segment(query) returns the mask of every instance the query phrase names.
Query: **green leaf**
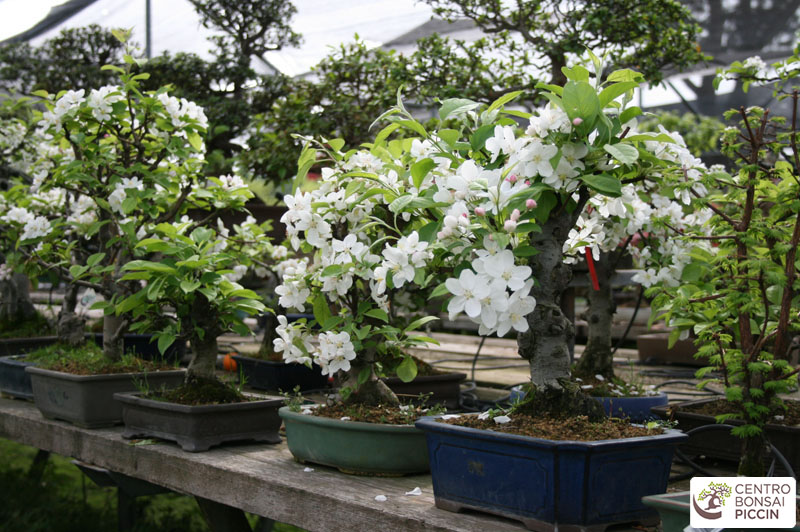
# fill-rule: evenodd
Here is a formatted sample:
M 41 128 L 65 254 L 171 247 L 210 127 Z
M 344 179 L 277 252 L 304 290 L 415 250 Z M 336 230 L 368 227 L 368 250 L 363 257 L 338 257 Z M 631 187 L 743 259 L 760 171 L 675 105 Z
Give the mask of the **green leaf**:
M 415 320 L 407 326 L 404 330 L 405 333 L 415 330 L 432 321 L 438 320 L 439 318 L 435 316 L 426 316 Z
M 420 241 L 422 241 L 430 243 L 434 241 L 436 235 L 440 229 L 440 222 L 434 221 L 435 222 L 430 222 L 421 228 L 418 232 Z
M 431 158 L 425 158 L 414 163 L 411 168 L 411 173 L 413 184 L 419 190 L 424 179 L 431 170 L 436 167 L 436 163 Z
M 415 120 L 398 120 L 397 123 L 417 133 L 424 138 L 428 136 L 427 132 L 424 127 L 420 123 Z
M 151 252 L 163 252 L 168 250 L 172 248 L 168 243 L 160 239 L 156 238 L 147 238 L 143 240 L 136 244 L 135 248 L 145 248 L 146 251 Z
M 190 144 L 196 151 L 201 152 L 203 149 L 203 141 L 200 135 L 195 131 L 189 131 L 187 134 L 187 139 Z
M 87 266 L 76 265 L 72 265 L 69 269 L 70 275 L 75 279 L 79 278 L 88 270 Z
M 411 382 L 417 375 L 417 367 L 415 361 L 409 355 L 397 366 L 396 370 L 397 376 L 404 382 Z
M 626 144 L 620 143 L 612 145 L 608 144 L 604 145 L 604 150 L 611 155 L 621 163 L 627 165 L 633 164 L 638 158 L 639 154 L 638 149 L 633 146 Z
M 529 257 L 535 255 L 539 252 L 536 248 L 528 245 L 519 246 L 513 250 L 513 254 L 518 257 Z
M 325 323 L 331 316 L 331 314 L 328 303 L 325 297 L 322 293 L 318 293 L 313 302 L 313 313 L 316 320 L 319 324 Z
M 681 276 L 682 281 L 690 283 L 694 283 L 700 280 L 703 275 L 707 270 L 707 265 L 702 264 L 697 262 L 690 262 L 689 264 L 685 265 L 682 271 Z
M 457 98 L 451 98 L 443 101 L 439 111 L 439 116 L 442 121 L 453 114 L 462 114 L 472 110 L 480 106 L 480 104 L 469 99 Z
M 590 72 L 584 67 L 580 65 L 575 65 L 572 69 L 565 66 L 561 68 L 562 72 L 567 79 L 574 81 L 588 81 L 590 77 Z
M 141 260 L 136 260 L 129 262 L 123 266 L 123 270 L 141 270 L 171 274 L 176 272 L 175 268 L 166 264 Z
M 381 130 L 378 134 L 375 139 L 374 144 L 379 144 L 383 141 L 397 129 L 401 126 L 397 122 L 392 122 Z
M 382 320 L 383 322 L 388 323 L 389 319 L 388 314 L 384 310 L 380 309 L 371 309 L 365 313 L 365 317 L 366 316 Z
M 158 337 L 158 346 L 159 352 L 163 355 L 170 346 L 174 343 L 176 339 L 175 335 L 166 333 L 162 334 Z
M 609 82 L 626 82 L 635 81 L 637 82 L 644 81 L 643 75 L 640 73 L 630 69 L 623 69 L 612 72 L 607 78 Z
M 588 82 L 580 82 L 570 81 L 565 85 L 563 95 L 563 102 L 564 108 L 570 119 L 579 117 L 586 121 L 592 121 L 601 109 L 600 102 L 594 88 Z
M 431 299 L 439 297 L 443 295 L 451 293 L 448 290 L 445 283 L 442 283 L 436 287 L 431 293 L 429 297 Z
M 437 131 L 437 135 L 443 140 L 452 148 L 460 138 L 460 133 L 453 129 L 442 129 Z
M 620 116 L 620 123 L 624 124 L 637 116 L 643 114 L 643 111 L 638 107 L 631 107 L 624 110 Z
M 639 83 L 632 81 L 622 82 L 610 85 L 601 91 L 599 98 L 600 104 L 602 108 L 619 96 L 639 86 Z
M 338 138 L 334 139 L 328 140 L 328 143 L 334 151 L 341 151 L 345 144 L 344 140 L 340 138 Z
M 369 364 L 361 369 L 358 375 L 358 386 L 360 386 L 367 382 L 371 374 L 371 368 Z
M 201 286 L 201 282 L 197 281 L 182 280 L 180 283 L 180 287 L 183 292 L 188 294 L 194 291 Z
M 90 268 L 95 266 L 96 265 L 105 257 L 105 253 L 103 252 L 99 252 L 101 253 L 97 253 L 90 255 L 87 259 L 87 264 Z
M 514 91 L 506 94 L 502 96 L 497 99 L 487 108 L 486 112 L 490 113 L 496 109 L 500 108 L 509 102 L 515 99 L 524 92 L 520 90 L 521 91 Z
M 483 148 L 487 139 L 493 136 L 495 127 L 493 124 L 488 124 L 480 127 L 471 135 L 470 140 L 470 145 L 473 150 L 477 151 Z
M 117 315 L 123 314 L 139 306 L 146 295 L 144 291 L 141 291 L 126 298 L 119 303 L 116 307 L 116 311 Z
M 582 175 L 580 179 L 589 187 L 607 196 L 613 197 L 617 197 L 621 196 L 621 181 L 609 175 L 605 174 L 596 175 L 592 174 Z
M 321 273 L 321 277 L 328 277 L 340 275 L 344 270 L 343 265 L 339 264 L 334 264 L 327 267 L 323 269 Z

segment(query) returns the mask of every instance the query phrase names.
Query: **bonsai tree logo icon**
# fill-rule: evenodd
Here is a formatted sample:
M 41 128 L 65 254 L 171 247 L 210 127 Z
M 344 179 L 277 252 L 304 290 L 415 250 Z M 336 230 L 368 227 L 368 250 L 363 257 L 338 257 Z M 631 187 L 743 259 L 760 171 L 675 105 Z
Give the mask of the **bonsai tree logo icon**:
M 719 519 L 722 515 L 721 508 L 725 506 L 725 500 L 731 496 L 732 490 L 730 486 L 726 483 L 719 483 L 711 482 L 707 487 L 700 492 L 696 499 L 693 499 L 693 505 L 696 512 L 702 517 L 706 519 Z M 697 501 L 707 501 L 704 509 L 699 505 Z

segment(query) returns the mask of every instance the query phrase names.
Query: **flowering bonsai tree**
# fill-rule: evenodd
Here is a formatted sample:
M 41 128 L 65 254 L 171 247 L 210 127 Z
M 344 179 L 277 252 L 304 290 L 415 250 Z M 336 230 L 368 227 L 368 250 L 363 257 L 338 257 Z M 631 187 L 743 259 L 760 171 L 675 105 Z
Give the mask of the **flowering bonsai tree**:
M 127 56 L 125 69 L 113 65 L 105 67 L 118 73 L 120 84 L 90 90 L 72 90 L 55 95 L 38 93 L 46 110 L 40 115 L 39 130 L 58 149 L 33 177 L 30 190 L 46 200 L 47 212 L 36 215 L 24 208 L 5 218 L 15 229 L 18 262 L 35 272 L 55 272 L 71 285 L 91 288 L 105 298 L 95 306 L 104 309 L 104 354 L 113 361 L 122 354 L 122 335 L 131 323 L 129 316 L 113 312 L 117 304 L 140 289 L 140 283 L 123 279 L 125 264 L 134 258 L 136 246 L 159 225 L 178 219 L 191 207 L 215 211 L 243 204 L 245 194 L 227 189 L 224 178 L 216 181 L 217 186 L 207 186 L 201 172 L 203 164 L 203 135 L 206 121 L 203 110 L 190 102 L 172 97 L 164 89 L 154 92 L 140 92 L 139 83 L 148 74 L 131 74 L 134 58 Z M 71 321 L 69 336 L 82 339 L 82 322 Z
M 710 239 L 715 245 L 711 250 L 695 248 L 691 253 L 693 278 L 678 287 L 659 285 L 650 290 L 656 295 L 652 305 L 679 331 L 695 332 L 700 355 L 708 358 L 710 366 L 699 371 L 700 377 L 719 370 L 719 377 L 709 379 L 724 384 L 726 397 L 735 407 L 736 412 L 718 416 L 718 421 L 737 416 L 746 422 L 732 431 L 743 439 L 743 451 L 739 466 L 739 474 L 759 476 L 764 474 L 765 447 L 762 427 L 775 416 L 783 414 L 783 404 L 779 394 L 796 385 L 799 369 L 790 365 L 791 340 L 798 330 L 797 316 L 800 311 L 797 295 L 799 290 L 797 252 L 800 245 L 800 180 L 798 176 L 797 119 L 799 94 L 795 76 L 800 60 L 796 53 L 790 60 L 773 65 L 775 76 L 770 78 L 762 61 L 753 59 L 733 65 L 719 76 L 742 77 L 747 83 L 777 82 L 776 95 L 791 102 L 791 119 L 771 116 L 768 110 L 753 108 L 728 111 L 728 120 L 738 120 L 737 126 L 726 129 L 722 140 L 724 153 L 736 161 L 739 170 L 731 175 L 722 171 L 709 173 L 704 180 L 706 187 L 714 192 L 706 197 L 697 194 L 696 203 L 713 211 L 709 235 L 686 234 L 686 240 Z
M 626 252 L 633 255 L 642 271 L 632 279 L 647 288 L 659 280 L 674 287 L 680 283 L 684 267 L 691 259 L 689 253 L 691 247 L 701 245 L 710 248 L 710 241 L 688 243 L 675 237 L 692 227 L 701 234 L 703 226 L 712 213 L 709 209 L 695 210 L 689 207 L 694 196 L 689 193 L 689 185 L 704 195 L 704 186 L 697 181 L 706 171 L 705 165 L 688 151 L 680 135 L 663 129 L 659 132 L 675 140 L 671 142 L 646 141 L 643 145 L 650 154 L 675 163 L 668 171 L 659 172 L 658 179 L 648 178 L 623 186 L 621 197 L 596 196 L 589 200 L 587 207 L 570 233 L 564 249 L 567 254 L 567 262 L 576 262 L 582 254 L 587 261 L 590 252 L 595 283 L 588 293 L 588 339 L 584 350 L 573 371 L 574 376 L 590 379 L 599 374 L 604 379 L 614 379 L 611 327 L 615 307 L 611 282 L 618 262 Z
M 651 154 L 644 142 L 674 142 L 664 134 L 632 134 L 628 122 L 642 111 L 627 105 L 628 95 L 643 79 L 631 70 L 615 72 L 603 84 L 581 66 L 565 70 L 571 79 L 564 87 L 547 86 L 548 104 L 533 115 L 502 109 L 517 93 L 508 94 L 481 112 L 479 103 L 462 99 L 445 101 L 439 115 L 454 125 L 429 133 L 401 104 L 383 116 L 391 120 L 365 152 L 330 153 L 341 169 L 325 171 L 320 190 L 310 194 L 300 192 L 286 199 L 290 209 L 285 218 L 295 245 L 317 250 L 318 259 L 283 282 L 281 306 L 300 308 L 310 300 L 323 330 L 319 350 L 310 349 L 303 327 L 284 326 L 280 342 L 291 359 L 303 357 L 321 362 L 330 372 L 351 365 L 365 345 L 353 343 L 351 332 L 379 334 L 389 347 L 406 340 L 387 327 L 352 326 L 353 317 L 379 320 L 392 309 L 383 298 L 389 288 L 447 277 L 430 295 L 448 297 L 447 308 L 452 317 L 462 312 L 479 325 L 480 334 L 518 332 L 520 355 L 530 361 L 532 382 L 536 389 L 567 397 L 565 404 L 585 403 L 569 384 L 568 342 L 573 333 L 572 323 L 561 313 L 559 302 L 571 274 L 564 260 L 564 245 L 588 201 L 595 195 L 620 197 L 623 185 L 677 171 L 674 161 Z M 371 302 L 352 298 L 329 316 L 324 296 L 345 297 L 356 287 L 371 288 Z M 385 140 L 400 127 L 410 136 L 403 140 Z M 521 135 L 512 115 L 528 121 L 527 129 Z M 348 226 L 353 219 L 377 234 L 369 238 L 360 226 Z M 305 169 L 316 159 L 310 154 L 300 161 Z M 330 329 L 340 325 L 348 328 L 346 337 Z M 596 71 L 602 71 L 601 61 L 594 57 Z

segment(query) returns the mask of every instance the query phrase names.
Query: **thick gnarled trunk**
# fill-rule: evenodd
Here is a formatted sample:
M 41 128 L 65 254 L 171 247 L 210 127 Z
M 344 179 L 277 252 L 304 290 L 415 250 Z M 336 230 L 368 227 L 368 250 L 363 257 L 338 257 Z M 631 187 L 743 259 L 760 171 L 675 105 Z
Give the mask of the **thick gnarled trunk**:
M 353 391 L 347 401 L 369 406 L 388 405 L 399 405 L 400 403 L 397 397 L 394 393 L 378 376 L 374 370 L 374 363 L 376 354 L 374 349 L 367 349 L 362 360 L 356 359 L 344 378 L 343 386 L 351 388 Z M 365 368 L 369 368 L 369 375 L 366 381 L 359 385 L 358 378 L 361 372 Z
M 539 251 L 529 262 L 536 283 L 531 292 L 536 300 L 536 307 L 528 317 L 529 330 L 518 335 L 519 356 L 529 361 L 532 385 L 538 389 L 563 388 L 564 384 L 570 377 L 570 366 L 569 345 L 574 336 L 574 326 L 561 310 L 561 298 L 571 279 L 571 269 L 563 263 L 563 245 L 576 216 L 563 210 L 560 214 L 552 215 L 542 228 L 542 232 L 531 237 L 531 245 Z
M 75 313 L 77 302 L 78 286 L 74 285 L 68 285 L 62 302 L 57 321 L 57 333 L 59 342 L 75 346 L 82 344 L 85 340 L 84 330 L 85 320 Z
M 610 264 L 610 258 L 608 254 L 602 253 L 599 260 L 594 262 L 599 284 L 599 290 L 590 289 L 587 297 L 588 301 L 587 323 L 588 327 L 588 336 L 585 348 L 574 369 L 574 375 L 581 377 L 591 377 L 599 374 L 609 379 L 614 376 L 611 334 L 613 316 L 616 310 L 611 283 L 611 278 L 613 271 Z
M 216 311 L 204 296 L 198 295 L 193 302 L 191 319 L 186 319 L 182 325 L 183 331 L 191 331 L 190 340 L 192 351 L 192 358 L 188 367 L 187 380 L 196 377 L 207 379 L 214 379 L 218 348 L 217 338 L 222 333 Z M 196 332 L 195 327 L 204 331 L 202 337 Z

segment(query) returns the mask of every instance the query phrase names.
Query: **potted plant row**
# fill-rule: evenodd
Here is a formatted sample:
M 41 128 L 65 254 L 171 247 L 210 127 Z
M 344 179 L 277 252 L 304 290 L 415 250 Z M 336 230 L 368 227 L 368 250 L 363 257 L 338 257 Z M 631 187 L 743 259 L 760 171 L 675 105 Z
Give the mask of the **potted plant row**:
M 140 83 L 148 74 L 133 74 L 135 59 L 126 54 L 125 66 L 105 66 L 118 74 L 119 84 L 90 90 L 72 90 L 53 95 L 37 92 L 46 111 L 33 114 L 39 129 L 52 145 L 37 162 L 31 184 L 20 184 L 20 204 L 3 219 L 10 226 L 15 251 L 6 256 L 7 263 L 32 275 L 54 270 L 68 285 L 68 298 L 79 288 L 90 288 L 104 297 L 91 307 L 104 310 L 102 356 L 85 357 L 83 322 L 65 303 L 59 321 L 59 336 L 71 345 L 55 347 L 56 367 L 62 371 L 38 367 L 25 368 L 32 378 L 34 398 L 43 415 L 91 427 L 122 422 L 122 403 L 113 400 L 114 393 L 144 390 L 148 397 L 157 397 L 182 384 L 177 396 L 189 395 L 201 388 L 223 390 L 212 401 L 242 403 L 249 412 L 266 402 L 273 412 L 271 420 L 252 420 L 250 433 L 237 426 L 235 436 L 278 441 L 276 408 L 280 400 L 251 401 L 213 379 L 217 335 L 232 328 L 246 333 L 239 313 L 252 314 L 266 310 L 253 293 L 234 282 L 261 258 L 263 227 L 249 221 L 228 229 L 217 220 L 221 212 L 241 209 L 252 194 L 238 176 L 206 177 L 204 173 L 205 112 L 193 103 L 170 96 L 165 87 L 153 92 L 141 91 Z M 123 358 L 123 335 L 127 332 L 153 332 L 161 354 L 172 344 L 189 341 L 194 353 L 188 372 L 177 370 L 132 374 L 118 364 Z M 187 446 L 200 449 L 226 438 L 201 432 Z M 208 213 L 201 220 L 192 220 L 184 216 L 190 206 Z M 30 211 L 28 207 L 48 198 L 47 211 Z M 99 365 L 103 375 L 84 375 Z M 124 32 L 114 32 L 122 41 L 128 37 Z M 169 304 L 175 317 L 164 310 Z M 138 425 L 128 430 L 145 430 Z

